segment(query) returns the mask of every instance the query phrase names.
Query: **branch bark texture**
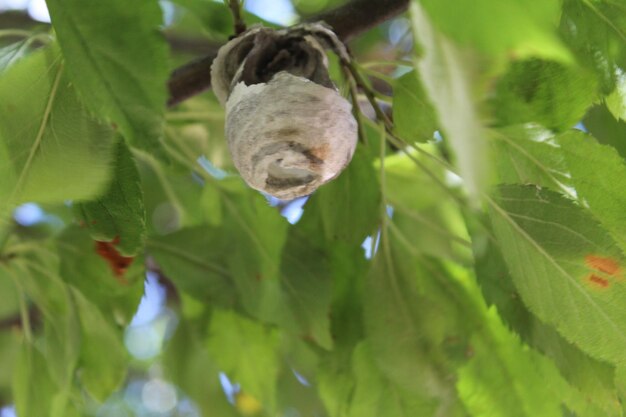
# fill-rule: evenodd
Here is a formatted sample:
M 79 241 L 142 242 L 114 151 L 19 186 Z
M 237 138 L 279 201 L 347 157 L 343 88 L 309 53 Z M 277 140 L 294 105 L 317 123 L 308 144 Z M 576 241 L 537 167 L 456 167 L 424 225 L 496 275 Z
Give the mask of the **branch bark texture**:
M 335 32 L 342 41 L 346 42 L 364 32 L 402 13 L 408 8 L 409 0 L 353 0 L 335 9 L 307 18 L 309 22 L 323 21 L 332 27 Z M 193 96 L 201 93 L 211 88 L 210 71 L 212 62 L 217 53 L 217 49 L 205 56 L 190 62 L 174 70 L 168 82 L 169 94 L 167 105 L 171 107 Z

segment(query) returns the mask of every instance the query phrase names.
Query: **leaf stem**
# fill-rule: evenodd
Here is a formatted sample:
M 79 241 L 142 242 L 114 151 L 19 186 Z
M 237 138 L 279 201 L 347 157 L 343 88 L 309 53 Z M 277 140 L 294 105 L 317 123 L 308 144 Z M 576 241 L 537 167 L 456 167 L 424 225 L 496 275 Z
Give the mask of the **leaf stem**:
M 20 37 L 27 38 L 31 36 L 32 32 L 26 30 L 16 29 L 2 29 L 4 30 L 0 30 L 0 37 Z
M 340 62 L 346 73 L 349 73 L 357 87 L 361 89 L 373 108 L 377 119 L 382 122 L 386 136 L 390 142 L 397 146 L 423 171 L 440 187 L 448 194 L 461 206 L 465 206 L 465 202 L 460 196 L 455 193 L 439 178 L 420 161 L 404 148 L 409 144 L 398 138 L 393 132 L 393 123 L 380 106 L 373 91 L 367 84 L 354 64 L 352 60 L 345 59 L 338 53 Z M 452 173 L 456 173 L 453 167 L 444 161 L 416 146 L 411 146 L 418 152 L 426 155 L 440 164 Z
M 233 21 L 235 33 L 235 37 L 246 31 L 247 29 L 246 25 L 242 17 L 241 8 L 241 2 L 238 0 L 225 0 L 230 10 L 233 17 Z
M 49 119 L 52 112 L 52 107 L 56 98 L 57 91 L 61 80 L 65 64 L 61 63 L 51 87 L 50 93 L 38 131 L 26 161 L 21 171 L 18 179 L 9 199 L 12 202 L 20 191 L 32 164 L 35 156 L 40 149 L 41 143 L 43 139 L 45 131 L 48 125 Z
M 357 128 L 359 141 L 367 146 L 367 139 L 364 133 L 363 128 L 363 124 L 362 115 L 358 101 L 358 93 L 357 86 L 354 80 L 350 75 L 346 68 L 342 66 L 343 73 L 347 83 L 350 95 L 352 106 L 353 107 L 352 111 L 355 118 L 357 122 Z

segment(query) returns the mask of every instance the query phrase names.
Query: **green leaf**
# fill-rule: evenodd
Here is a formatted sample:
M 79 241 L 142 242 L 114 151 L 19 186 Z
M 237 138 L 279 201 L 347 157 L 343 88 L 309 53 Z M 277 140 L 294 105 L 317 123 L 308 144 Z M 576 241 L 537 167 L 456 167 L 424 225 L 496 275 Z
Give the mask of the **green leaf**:
M 96 304 L 105 315 L 124 323 L 129 323 L 136 311 L 144 290 L 145 269 L 142 258 L 133 259 L 128 269 L 118 276 L 109 263 L 116 259 L 104 259 L 99 251 L 99 245 L 90 238 L 88 230 L 75 226 L 65 228 L 56 240 L 60 263 L 60 274 L 64 281 L 76 288 L 91 302 Z
M 358 146 L 350 166 L 336 179 L 323 187 L 312 196 L 310 201 L 307 205 L 307 213 L 311 211 L 319 213 L 327 242 L 336 241 L 343 241 L 352 245 L 360 245 L 366 237 L 374 232 L 378 225 L 380 206 L 380 193 L 378 189 L 377 174 L 373 166 L 373 162 L 368 152 L 363 146 Z M 307 222 L 306 217 L 303 222 Z
M 622 158 L 626 158 L 626 122 L 615 119 L 605 105 L 599 105 L 591 108 L 588 112 L 583 121 L 584 125 L 588 130 L 600 143 L 613 146 L 619 153 Z
M 8 69 L 15 63 L 28 54 L 31 43 L 28 37 L 22 40 L 6 46 L 0 47 L 0 74 L 1 74 Z
M 561 402 L 568 400 L 567 396 L 573 395 L 566 383 L 558 373 L 553 363 L 536 352 L 525 348 L 518 339 L 506 330 L 493 310 L 491 309 L 482 335 L 477 335 L 472 338 L 473 357 L 459 372 L 459 380 L 457 384 L 460 397 L 473 417 L 529 417 L 533 416 L 562 417 Z
M 224 228 L 221 233 L 229 238 L 228 262 L 229 270 L 233 275 L 239 296 L 245 310 L 261 321 L 280 325 L 286 331 L 327 348 L 332 346 L 328 316 L 332 294 L 326 251 L 322 243 L 325 230 L 321 225 L 322 219 L 318 205 L 307 206 L 305 217 L 296 225 L 288 229 L 289 223 L 257 193 L 246 189 L 237 193 L 223 193 L 224 209 L 228 214 L 224 220 Z M 345 205 L 335 213 L 340 216 L 343 210 L 349 211 L 354 205 Z
M 617 80 L 617 84 L 615 89 L 610 95 L 606 97 L 606 103 L 608 108 L 615 117 L 626 121 L 626 74 L 622 73 L 620 77 Z
M 502 186 L 493 200 L 489 200 L 491 220 L 505 260 L 510 270 L 516 287 L 526 305 L 543 321 L 554 326 L 567 339 L 594 357 L 614 363 L 623 363 L 626 358 L 626 310 L 622 307 L 626 301 L 626 293 L 613 266 L 623 264 L 623 258 L 608 235 L 579 207 L 557 194 L 530 186 Z
M 163 353 L 163 366 L 166 376 L 197 404 L 201 410 L 203 417 L 235 417 L 239 416 L 236 410 L 227 400 L 219 381 L 219 374 L 220 370 L 207 351 L 204 340 L 207 327 L 188 319 L 180 322 L 173 337 L 168 343 Z
M 16 368 L 21 351 L 21 342 L 22 336 L 15 331 L 11 332 L 4 331 L 0 333 L 0 402 L 7 404 L 11 402 L 11 397 L 10 393 L 12 381 L 16 372 Z
M 124 380 L 127 370 L 127 353 L 122 341 L 122 332 L 105 319 L 97 307 L 90 302 L 77 290 L 73 290 L 72 294 L 77 306 L 83 336 L 80 354 L 80 379 L 85 389 L 97 400 L 102 401 L 114 391 Z
M 146 227 L 149 234 L 165 235 L 179 230 L 184 227 L 194 227 L 204 224 L 206 215 L 203 210 L 199 196 L 202 192 L 202 187 L 189 172 L 181 173 L 175 171 L 158 160 L 149 153 L 133 149 L 133 155 L 135 156 L 140 174 L 147 222 Z
M 276 350 L 279 344 L 278 333 L 274 330 L 226 310 L 214 310 L 212 314 L 208 338 L 208 349 L 218 366 L 233 380 L 241 384 L 243 392 L 255 397 L 269 410 L 274 410 L 276 397 L 276 382 L 280 367 Z
M 491 143 L 495 151 L 494 157 L 500 183 L 509 184 L 535 184 L 555 190 L 565 190 L 564 185 L 570 185 L 569 176 L 563 156 L 558 147 L 553 142 L 552 134 L 540 128 L 524 126 L 511 126 L 504 128 L 490 131 L 492 139 Z
M 0 175 L 3 179 L 0 183 L 0 198 L 3 202 L 0 206 L 0 217 L 4 218 L 8 217 L 10 205 L 6 203 L 9 197 L 14 191 L 15 184 L 17 183 L 17 173 L 14 171 L 11 154 L 9 152 L 7 145 L 0 135 Z
M 201 200 L 202 207 L 205 214 L 205 219 L 208 224 L 212 226 L 218 226 L 222 223 L 224 215 L 219 191 L 218 187 L 212 184 L 208 184 L 202 189 Z
M 554 328 L 543 323 L 527 309 L 520 298 L 500 252 L 495 243 L 484 234 L 473 233 L 473 238 L 476 262 L 475 266 L 477 279 L 487 304 L 496 306 L 500 317 L 510 329 L 519 335 L 522 341 L 552 360 L 562 376 L 573 388 L 578 390 L 578 396 L 585 393 L 590 408 L 602 409 L 604 416 L 618 416 L 616 393 L 613 382 L 613 368 L 608 364 L 592 358 L 562 337 Z M 512 337 L 506 336 L 511 341 Z
M 135 255 L 143 249 L 146 227 L 142 192 L 139 175 L 130 151 L 121 140 L 117 145 L 114 176 L 105 193 L 96 200 L 77 204 L 76 208 L 89 230 L 93 239 L 106 242 L 117 241 L 116 246 L 122 255 L 129 256 Z
M 162 13 L 157 2 L 149 0 L 92 2 L 87 8 L 82 0 L 47 0 L 52 22 L 72 79 L 80 93 L 82 99 L 92 111 L 118 125 L 122 133 L 133 145 L 154 151 L 162 134 L 163 117 L 167 96 L 166 87 L 169 74 L 165 41 L 158 31 L 162 21 Z
M 365 258 L 363 248 L 340 244 L 335 244 L 329 252 L 329 265 L 332 275 L 332 303 L 330 307 L 330 328 L 336 360 L 342 365 L 348 358 L 349 353 L 364 337 L 362 296 L 363 290 L 363 282 L 362 277 L 367 275 L 372 262 Z
M 20 417 L 38 417 L 51 415 L 51 406 L 58 388 L 51 379 L 47 369 L 47 358 L 32 345 L 24 344 L 16 364 L 12 387 L 16 411 Z
M 376 231 L 380 214 L 380 194 L 377 188 L 370 185 L 377 183 L 377 177 L 367 148 L 360 148 L 348 169 L 336 180 L 317 191 L 306 204 L 302 219 L 289 229 L 282 253 L 280 270 L 281 288 L 285 303 L 295 324 L 282 320 L 283 326 L 305 340 L 314 342 L 326 349 L 332 349 L 334 337 L 342 338 L 341 330 L 331 338 L 331 314 L 336 320 L 340 312 L 332 311 L 333 289 L 340 287 L 351 277 L 359 279 L 355 269 L 362 271 L 364 257 L 360 246 L 365 238 Z M 345 260 L 339 260 L 338 252 L 349 257 Z
M 0 294 L 4 294 L 5 298 L 0 306 L 0 320 L 8 318 L 17 315 L 19 312 L 19 294 L 9 274 L 0 267 Z
M 32 300 L 43 316 L 45 348 L 42 353 L 49 357 L 47 364 L 51 377 L 61 390 L 70 390 L 79 355 L 81 339 L 76 307 L 68 286 L 61 279 L 58 274 L 58 258 L 44 250 L 19 257 L 7 265 L 0 264 L 0 269 L 4 269 L 28 298 Z
M 421 254 L 451 259 L 461 262 L 466 262 L 470 259 L 469 246 L 465 224 L 457 205 L 448 192 L 456 192 L 451 189 L 447 191 L 435 182 L 435 178 L 442 184 L 446 182 L 445 172 L 441 165 L 424 155 L 413 152 L 411 156 L 398 153 L 385 158 L 385 195 L 387 204 L 393 208 L 393 229 L 409 240 L 413 250 Z M 422 145 L 422 150 L 433 154 L 437 153 L 436 147 L 429 145 Z M 421 165 L 423 169 L 418 166 L 415 161 Z
M 390 383 L 376 366 L 371 347 L 366 343 L 361 343 L 354 351 L 352 363 L 356 385 L 352 398 L 349 411 L 345 416 L 352 417 L 377 417 L 383 415 L 387 417 L 406 417 L 419 416 L 423 417 L 440 415 L 436 412 L 438 406 L 433 400 L 423 396 L 416 395 L 401 385 Z M 458 414 L 444 414 L 451 417 Z
M 355 382 L 351 372 L 349 360 L 349 356 L 347 360 L 343 359 L 340 362 L 342 370 L 337 370 L 327 366 L 321 367 L 317 374 L 317 378 L 318 394 L 326 409 L 329 417 L 346 417 L 349 410 L 350 402 L 355 386 Z
M 326 349 L 332 349 L 333 341 L 330 332 L 330 324 L 329 315 L 333 292 L 331 274 L 327 255 L 324 250 L 311 240 L 317 238 L 304 233 L 302 227 L 306 227 L 306 219 L 304 219 L 295 227 L 290 230 L 281 259 L 281 288 L 285 295 L 285 301 L 291 312 L 292 318 L 296 323 L 295 330 L 303 339 L 314 342 Z
M 537 122 L 548 128 L 561 131 L 571 128 L 582 119 L 587 109 L 597 98 L 597 81 L 593 73 L 582 68 L 566 66 L 559 63 L 534 59 L 513 63 L 507 73 L 500 79 L 496 88 L 496 95 L 491 104 L 498 124 L 506 125 L 530 122 Z
M 434 133 L 437 128 L 437 118 L 433 108 L 428 99 L 418 75 L 414 70 L 396 79 L 393 90 L 393 119 L 397 136 L 407 141 L 425 142 L 432 139 Z
M 624 160 L 612 147 L 598 144 L 593 138 L 581 132 L 572 131 L 559 136 L 558 140 L 571 175 L 571 181 L 576 189 L 579 198 L 585 201 L 594 215 L 610 233 L 624 252 L 626 252 L 626 214 L 623 210 L 626 206 L 626 166 Z
M 408 242 L 401 243 L 401 237 L 387 240 L 384 230 L 381 246 L 365 284 L 363 299 L 364 316 L 367 339 L 377 363 L 382 372 L 391 382 L 416 395 L 431 399 L 437 404 L 437 413 L 441 415 L 456 415 L 462 411 L 453 382 L 456 368 L 466 360 L 465 352 L 468 347 L 470 333 L 480 322 L 471 297 L 444 268 L 413 251 Z
M 426 13 L 417 2 L 412 2 L 411 11 L 411 20 L 416 39 L 423 51 L 414 65 L 421 75 L 426 90 L 436 112 L 445 137 L 456 154 L 459 171 L 471 196 L 476 197 L 483 187 L 489 172 L 489 162 L 486 151 L 486 142 L 476 102 L 472 78 L 476 77 L 465 62 L 469 59 L 451 42 L 434 27 Z M 451 9 L 449 5 L 445 7 L 458 12 L 456 6 Z
M 211 300 L 222 305 L 229 305 L 235 300 L 234 287 L 231 278 L 231 273 L 226 267 L 226 261 L 232 249 L 228 243 L 228 237 L 219 229 L 203 226 L 182 230 L 163 237 L 153 237 L 148 239 L 147 244 L 148 251 L 155 259 L 166 275 L 178 288 L 199 299 L 205 301 Z
M 620 62 L 620 52 L 623 56 L 626 25 L 623 16 L 623 9 L 617 2 L 605 1 L 590 1 L 564 0 L 563 5 L 563 13 L 561 18 L 560 31 L 563 40 L 574 54 L 578 63 L 586 68 L 593 70 L 596 75 L 601 92 L 607 94 L 614 90 Z M 619 20 L 622 21 L 620 30 Z
M 453 3 L 435 0 L 422 0 L 420 3 L 438 29 L 460 44 L 466 47 L 476 48 L 485 53 L 497 57 L 513 56 L 523 58 L 534 56 L 554 59 L 566 62 L 571 61 L 571 55 L 556 36 L 556 28 L 561 10 L 561 2 L 556 0 L 460 0 Z
M 621 401 L 622 411 L 626 411 L 626 402 L 625 404 L 626 396 L 626 367 L 620 365 L 617 369 L 615 380 L 617 385 Z
M 74 91 L 64 74 L 64 65 L 54 47 L 47 47 L 14 64 L 0 79 L 0 166 L 4 176 L 0 189 L 2 205 L 9 205 L 26 201 L 51 202 L 63 202 L 69 199 L 89 198 L 98 194 L 109 178 L 110 172 L 111 146 L 113 142 L 113 134 L 109 128 L 91 119 L 78 101 Z
M 257 192 L 249 189 L 238 180 L 234 192 L 225 190 L 225 183 L 218 184 L 222 210 L 224 214 L 222 234 L 229 237 L 230 250 L 227 256 L 228 267 L 233 277 L 241 303 L 246 312 L 263 322 L 280 323 L 293 322 L 292 318 L 287 309 L 284 293 L 281 288 L 280 264 L 281 254 L 286 241 L 288 224 L 276 208 L 269 206 L 266 200 Z
M 561 375 L 570 385 L 573 390 L 567 397 L 567 406 L 576 412 L 587 407 L 590 416 L 620 416 L 619 403 L 615 386 L 613 380 L 616 368 L 606 362 L 594 359 L 566 340 L 552 327 L 544 324 L 533 316 L 533 322 L 531 340 L 532 345 L 550 359 L 558 369 Z M 584 402 L 579 400 L 585 395 Z M 581 411 L 580 415 L 588 415 Z

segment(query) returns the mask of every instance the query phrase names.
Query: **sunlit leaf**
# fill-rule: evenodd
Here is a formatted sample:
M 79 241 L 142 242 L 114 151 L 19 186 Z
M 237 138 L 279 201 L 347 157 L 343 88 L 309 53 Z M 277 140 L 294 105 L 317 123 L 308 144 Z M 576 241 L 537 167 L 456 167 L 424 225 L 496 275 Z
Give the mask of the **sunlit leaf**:
M 13 65 L 0 79 L 0 157 L 9 158 L 2 163 L 2 171 L 8 176 L 3 178 L 0 199 L 5 204 L 34 200 L 42 202 L 62 202 L 68 199 L 93 197 L 101 191 L 110 174 L 111 146 L 113 142 L 113 134 L 109 128 L 93 120 L 82 107 L 65 74 L 64 64 L 54 47 L 49 47 L 35 53 Z
M 487 323 L 481 334 L 472 338 L 472 359 L 460 370 L 458 384 L 459 394 L 471 415 L 478 417 L 500 417 L 544 416 L 561 417 L 563 406 L 587 409 L 585 402 L 580 400 L 580 394 L 572 390 L 560 375 L 552 362 L 535 351 L 525 348 L 516 337 L 507 331 L 497 317 L 494 310 L 490 310 Z M 596 417 L 602 414 L 583 414 Z
M 615 117 L 626 121 L 626 74 L 622 72 L 617 80 L 617 84 L 615 89 L 606 99 L 606 103 L 608 108 Z
M 565 61 L 571 60 L 571 56 L 555 34 L 560 14 L 561 3 L 556 0 L 533 0 L 529 1 L 513 0 L 494 1 L 490 0 L 466 0 L 456 1 L 453 8 L 450 3 L 434 0 L 424 0 L 420 2 L 436 27 L 463 46 L 473 47 L 496 57 L 508 54 L 523 58 L 537 56 Z
M 625 360 L 626 332 L 626 310 L 622 307 L 626 301 L 626 291 L 623 287 L 621 271 L 623 258 L 608 235 L 580 208 L 557 194 L 530 186 L 506 186 L 500 188 L 494 200 L 490 200 L 491 218 L 505 260 L 511 272 L 516 287 L 526 305 L 543 321 L 554 326 L 567 339 L 594 357 L 619 364 Z
M 613 381 L 614 375 L 613 367 L 607 363 L 592 358 L 561 336 L 554 328 L 543 323 L 525 307 L 515 287 L 499 249 L 487 236 L 474 233 L 473 239 L 476 263 L 475 267 L 477 280 L 488 305 L 495 305 L 505 325 L 519 336 L 522 342 L 535 349 L 553 361 L 561 376 L 579 393 L 587 393 L 588 407 L 603 411 L 600 415 L 611 416 L 619 415 L 616 394 Z M 536 361 L 539 357 L 534 353 L 522 353 L 525 358 Z M 491 314 L 490 326 L 499 328 Z M 511 336 L 506 336 L 510 344 L 518 344 Z M 506 349 L 506 344 L 500 344 L 501 349 Z M 569 405 L 574 406 L 572 399 L 570 397 Z M 493 329 L 498 332 L 504 337 L 500 330 Z M 516 346 L 509 349 L 518 349 Z
M 420 74 L 429 97 L 436 111 L 442 129 L 457 157 L 460 174 L 463 178 L 470 194 L 475 197 L 483 188 L 489 168 L 489 162 L 486 151 L 486 142 L 472 82 L 473 73 L 466 61 L 473 59 L 466 55 L 454 44 L 449 40 L 431 23 L 431 19 L 417 2 L 413 2 L 411 7 L 412 27 L 423 53 L 416 59 L 415 65 Z
M 581 132 L 569 132 L 557 137 L 571 176 L 572 183 L 576 189 L 578 196 L 586 202 L 594 215 L 617 242 L 624 252 L 626 252 L 626 214 L 624 210 L 626 206 L 626 164 L 613 147 L 598 144 L 593 138 Z
M 496 165 L 499 182 L 507 184 L 535 184 L 555 190 L 562 190 L 569 182 L 567 170 L 562 154 L 555 143 L 551 142 L 553 135 L 542 129 L 518 125 L 490 131 L 492 139 L 492 145 L 495 150 Z
M 103 3 L 95 2 L 86 7 L 81 0 L 46 0 L 51 17 L 71 78 L 80 93 L 82 99 L 91 110 L 118 125 L 125 138 L 135 145 L 153 151 L 157 149 L 158 139 L 162 133 L 163 115 L 167 98 L 166 85 L 168 74 L 166 47 L 163 37 L 157 32 L 163 19 L 157 2 L 146 0 L 133 1 L 113 0 Z
M 560 30 L 563 40 L 575 56 L 578 63 L 595 73 L 602 94 L 608 94 L 615 90 L 620 60 L 623 66 L 624 42 L 626 38 L 626 22 L 624 18 L 623 7 L 614 1 L 588 1 L 564 0 L 561 19 Z

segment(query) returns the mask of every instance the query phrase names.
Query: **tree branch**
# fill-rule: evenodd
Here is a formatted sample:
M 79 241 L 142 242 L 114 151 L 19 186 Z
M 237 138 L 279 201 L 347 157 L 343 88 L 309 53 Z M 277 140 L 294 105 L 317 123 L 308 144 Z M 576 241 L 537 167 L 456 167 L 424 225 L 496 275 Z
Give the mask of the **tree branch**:
M 404 12 L 408 8 L 409 0 L 353 0 L 338 8 L 304 19 L 309 22 L 323 21 L 332 27 L 337 36 L 343 41 L 347 42 L 359 35 Z
M 335 9 L 307 18 L 309 22 L 323 21 L 330 25 L 341 40 L 345 42 L 374 27 L 402 13 L 408 8 L 409 0 L 353 0 Z M 216 51 L 180 67 L 174 70 L 168 82 L 169 94 L 167 105 L 171 107 L 191 97 L 211 88 L 210 73 L 211 65 L 216 55 Z

